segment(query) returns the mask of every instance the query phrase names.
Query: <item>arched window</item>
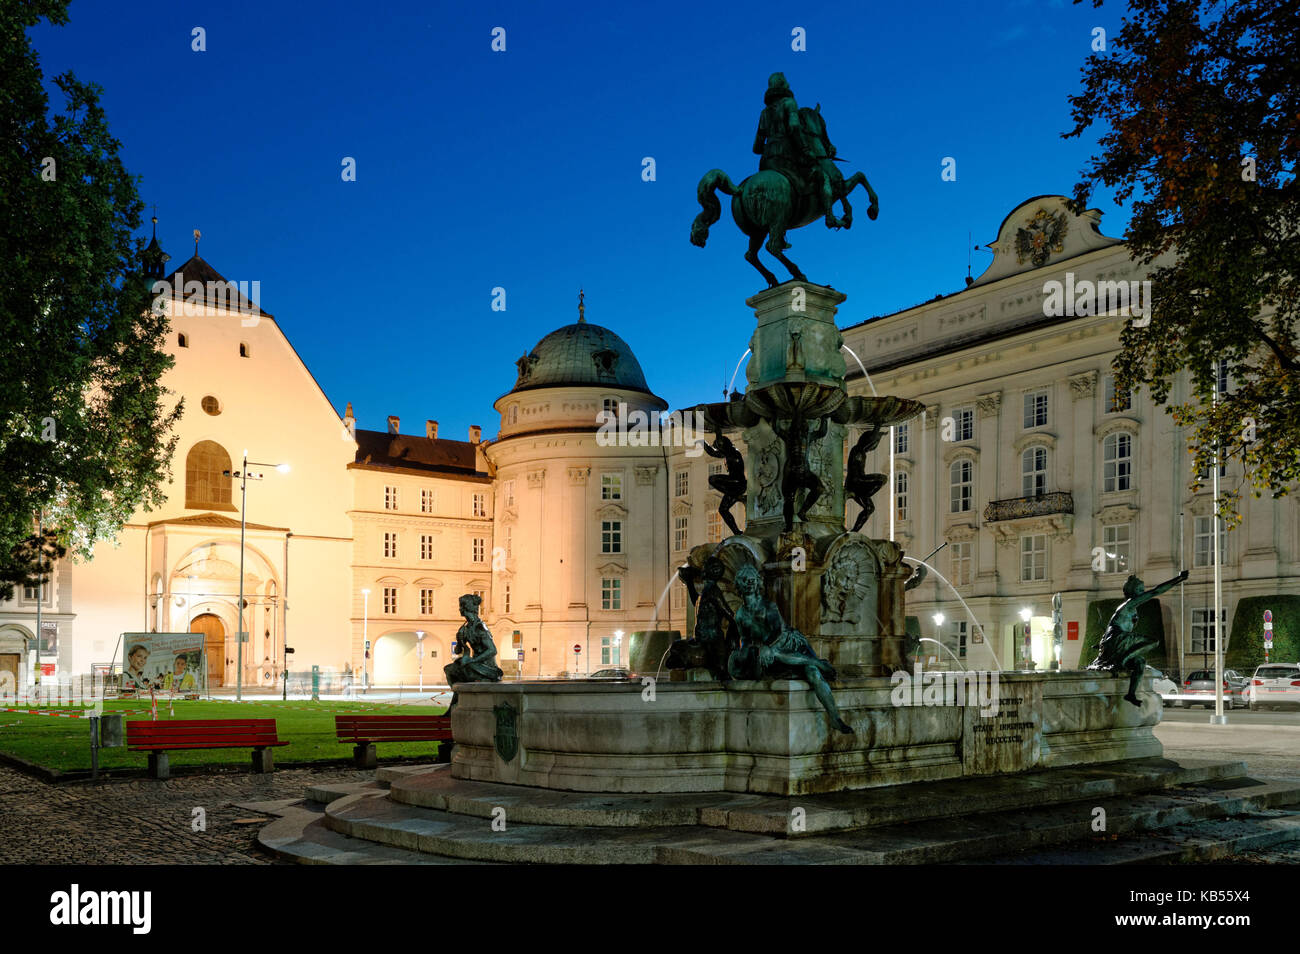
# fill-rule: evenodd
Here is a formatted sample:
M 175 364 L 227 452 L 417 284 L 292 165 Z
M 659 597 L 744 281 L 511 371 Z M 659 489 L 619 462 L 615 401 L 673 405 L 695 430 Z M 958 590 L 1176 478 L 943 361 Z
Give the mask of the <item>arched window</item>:
M 186 458 L 186 507 L 190 509 L 213 509 L 234 510 L 231 500 L 232 486 L 231 477 L 223 475 L 232 469 L 230 456 L 221 445 L 211 441 L 201 441 L 192 447 Z
M 178 333 L 177 338 L 178 347 L 183 348 L 188 348 L 189 344 L 187 335 L 183 333 Z
M 954 461 L 950 467 L 950 513 L 970 512 L 973 508 L 973 462 L 968 456 Z
M 1038 445 L 1027 448 L 1022 454 L 1022 497 L 1034 497 L 1046 494 L 1048 465 L 1048 453 L 1045 447 Z
M 246 358 L 250 356 L 250 350 L 249 345 L 245 342 L 241 342 L 239 346 L 239 357 Z
M 1106 435 L 1103 441 L 1103 492 L 1126 491 L 1132 489 L 1132 435 L 1123 431 Z

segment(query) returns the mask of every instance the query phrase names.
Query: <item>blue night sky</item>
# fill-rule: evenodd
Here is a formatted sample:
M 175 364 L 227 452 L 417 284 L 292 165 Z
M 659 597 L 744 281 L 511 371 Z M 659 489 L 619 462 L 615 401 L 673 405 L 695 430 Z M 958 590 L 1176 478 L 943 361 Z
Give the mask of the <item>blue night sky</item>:
M 201 255 L 230 280 L 261 281 L 262 297 L 338 410 L 354 401 L 360 427 L 383 429 L 385 414 L 400 414 L 409 433 L 436 417 L 445 436 L 463 439 L 470 423 L 495 436 L 498 420 L 490 404 L 515 383 L 514 361 L 546 333 L 575 319 L 578 288 L 585 287 L 588 319 L 620 333 L 638 355 L 651 388 L 675 407 L 718 398 L 753 330 L 744 299 L 764 287 L 726 210 L 704 250 L 688 242 L 698 178 L 716 166 L 738 181 L 757 168 L 751 149 L 768 73 L 783 69 L 801 106 L 820 104 L 847 174 L 862 169 L 881 197 L 879 221 L 866 219 L 866 192 L 856 190 L 853 230 L 831 233 L 818 223 L 790 235 L 790 256 L 810 277 L 850 295 L 839 316 L 843 326 L 962 288 L 970 246 L 991 241 L 1010 208 L 1035 194 L 1070 193 L 1093 142 L 1061 139 L 1096 25 L 1115 35 L 1123 7 L 1031 0 L 1017 2 L 654 4 L 238 2 L 73 2 L 69 26 L 32 31 L 47 79 L 66 68 L 105 87 L 104 106 L 144 200 L 158 205 L 160 240 L 176 266 L 192 254 L 192 229 L 202 229 Z M 1128 215 L 1097 195 L 1106 234 L 1121 235 Z M 957 181 L 940 180 L 944 156 L 957 158 Z M 206 29 L 206 52 L 190 50 L 194 26 Z M 506 28 L 506 52 L 491 51 L 492 29 Z M 340 179 L 345 156 L 357 159 L 357 181 Z M 506 288 L 506 312 L 490 310 L 495 286 Z M 791 50 L 793 28 L 806 29 L 807 52 Z M 970 253 L 974 276 L 992 259 L 981 249 Z M 656 160 L 656 181 L 642 181 L 642 158 Z

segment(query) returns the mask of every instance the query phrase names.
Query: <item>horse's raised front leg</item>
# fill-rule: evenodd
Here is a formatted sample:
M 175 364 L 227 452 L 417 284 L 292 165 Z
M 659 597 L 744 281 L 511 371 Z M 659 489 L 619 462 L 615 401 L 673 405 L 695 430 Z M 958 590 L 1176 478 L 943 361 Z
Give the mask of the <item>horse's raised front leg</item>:
M 855 173 L 845 182 L 845 197 L 858 185 L 862 185 L 868 193 L 869 203 L 867 214 L 870 219 L 875 220 L 878 214 L 878 197 L 871 185 L 863 173 L 859 171 Z
M 749 236 L 749 248 L 743 257 L 761 273 L 768 283 L 769 287 L 777 286 L 778 282 L 776 276 L 762 264 L 758 256 L 758 251 L 762 244 L 764 233 L 759 233 Z

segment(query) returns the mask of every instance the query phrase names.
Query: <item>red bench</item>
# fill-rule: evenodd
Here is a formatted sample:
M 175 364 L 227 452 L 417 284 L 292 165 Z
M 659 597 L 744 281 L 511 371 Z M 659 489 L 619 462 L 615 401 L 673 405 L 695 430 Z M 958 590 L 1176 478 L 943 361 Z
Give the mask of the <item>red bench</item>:
M 169 778 L 168 751 L 173 750 L 249 747 L 253 748 L 253 772 L 266 773 L 274 770 L 273 747 L 289 744 L 277 738 L 276 719 L 230 719 L 226 720 L 170 720 L 164 721 L 140 720 L 127 722 L 127 742 L 129 750 L 149 752 L 149 775 L 157 779 Z
M 351 742 L 354 746 L 354 760 L 359 768 L 374 768 L 377 763 L 375 744 L 379 742 L 452 741 L 451 720 L 450 715 L 405 716 L 336 715 L 336 731 L 339 742 Z M 438 762 L 448 761 L 449 746 L 440 746 Z

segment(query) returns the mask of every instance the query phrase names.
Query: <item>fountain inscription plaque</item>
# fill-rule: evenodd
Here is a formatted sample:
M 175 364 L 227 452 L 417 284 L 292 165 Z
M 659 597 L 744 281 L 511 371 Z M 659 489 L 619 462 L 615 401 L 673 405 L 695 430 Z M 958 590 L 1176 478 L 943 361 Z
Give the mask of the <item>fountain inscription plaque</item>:
M 979 775 L 1020 772 L 1035 768 L 1040 761 L 1042 733 L 1043 687 L 1041 680 L 1019 680 L 1002 673 L 997 695 L 998 701 L 996 714 L 986 714 L 977 706 L 966 706 L 963 739 L 963 775 Z

